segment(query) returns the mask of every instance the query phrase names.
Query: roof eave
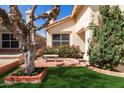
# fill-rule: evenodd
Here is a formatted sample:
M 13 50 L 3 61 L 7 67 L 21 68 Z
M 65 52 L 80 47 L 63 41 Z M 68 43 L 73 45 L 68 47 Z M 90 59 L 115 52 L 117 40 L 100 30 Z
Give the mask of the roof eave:
M 64 18 L 57 21 L 49 25 L 44 29 L 47 30 L 50 28 L 60 24 L 71 19 L 71 15 L 65 17 Z
M 75 11 L 77 7 L 77 6 L 76 4 L 73 8 L 71 15 L 71 17 L 73 17 L 75 13 Z
M 75 5 L 73 8 L 71 15 L 65 17 L 57 21 L 52 23 L 45 28 L 45 30 L 48 30 L 50 28 L 62 23 L 70 19 L 75 18 L 75 17 L 78 13 L 79 12 L 81 7 L 83 6 L 81 5 Z
M 71 17 L 75 18 L 80 11 L 84 6 L 85 5 L 75 5 L 72 11 Z

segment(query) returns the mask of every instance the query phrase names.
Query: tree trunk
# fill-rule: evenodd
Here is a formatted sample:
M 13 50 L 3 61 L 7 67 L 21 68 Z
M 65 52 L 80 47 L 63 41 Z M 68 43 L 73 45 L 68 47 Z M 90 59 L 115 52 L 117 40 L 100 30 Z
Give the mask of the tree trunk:
M 33 26 L 34 26 L 34 22 L 32 20 L 32 28 L 30 32 L 30 38 L 29 36 L 31 43 L 31 47 L 32 45 L 31 49 L 28 49 L 26 53 L 25 61 L 26 69 L 25 67 L 25 72 L 27 75 L 31 75 L 31 74 L 35 69 L 35 65 L 34 61 L 35 63 L 36 52 L 36 48 L 35 35 L 36 34 Z M 27 40 L 27 42 L 28 42 L 28 41 Z
M 30 50 L 26 50 L 28 51 L 24 53 L 25 59 L 25 72 L 27 75 L 31 75 L 31 74 L 35 69 L 35 65 L 34 61 L 35 63 L 36 50 L 36 46 L 35 46 Z

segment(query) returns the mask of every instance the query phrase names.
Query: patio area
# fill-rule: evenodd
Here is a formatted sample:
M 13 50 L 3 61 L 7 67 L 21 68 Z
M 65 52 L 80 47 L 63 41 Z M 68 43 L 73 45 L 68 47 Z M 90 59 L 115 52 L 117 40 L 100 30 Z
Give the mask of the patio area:
M 76 67 L 74 66 L 78 67 L 76 66 L 80 67 L 81 66 L 85 67 L 90 63 L 88 62 L 80 62 L 79 64 L 79 59 L 69 58 L 58 58 L 56 62 L 55 59 L 50 58 L 50 60 L 49 58 L 47 62 L 44 58 L 40 57 L 35 61 L 35 66 L 38 67 Z

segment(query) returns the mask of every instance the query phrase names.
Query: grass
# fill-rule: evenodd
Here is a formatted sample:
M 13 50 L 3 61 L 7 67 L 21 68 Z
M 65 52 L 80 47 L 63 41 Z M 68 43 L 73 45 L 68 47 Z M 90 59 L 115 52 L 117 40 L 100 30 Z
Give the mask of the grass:
M 90 70 L 86 68 L 81 67 L 75 68 L 77 67 L 70 68 L 72 67 L 66 68 L 68 67 L 64 68 L 58 67 L 59 68 L 53 67 L 55 68 L 48 68 L 47 73 L 42 83 L 38 84 L 21 84 L 7 85 L 3 84 L 3 79 L 5 76 L 5 75 L 0 77 L 0 87 L 4 87 L 21 88 L 120 88 L 124 87 L 124 78 L 119 77 L 115 77 L 111 76 L 98 73 Z

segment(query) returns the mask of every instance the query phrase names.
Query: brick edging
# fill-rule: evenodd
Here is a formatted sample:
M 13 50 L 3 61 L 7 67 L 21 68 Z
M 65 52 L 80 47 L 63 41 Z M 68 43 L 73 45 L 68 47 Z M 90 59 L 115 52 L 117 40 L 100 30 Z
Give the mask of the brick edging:
M 38 75 L 32 76 L 11 76 L 11 75 L 4 78 L 4 82 L 7 84 L 21 83 L 41 83 L 44 78 L 46 74 L 47 68 L 44 68 Z
M 108 75 L 120 77 L 124 77 L 124 73 L 111 71 L 105 70 L 91 66 L 89 66 L 88 69 L 89 69 L 96 72 Z

